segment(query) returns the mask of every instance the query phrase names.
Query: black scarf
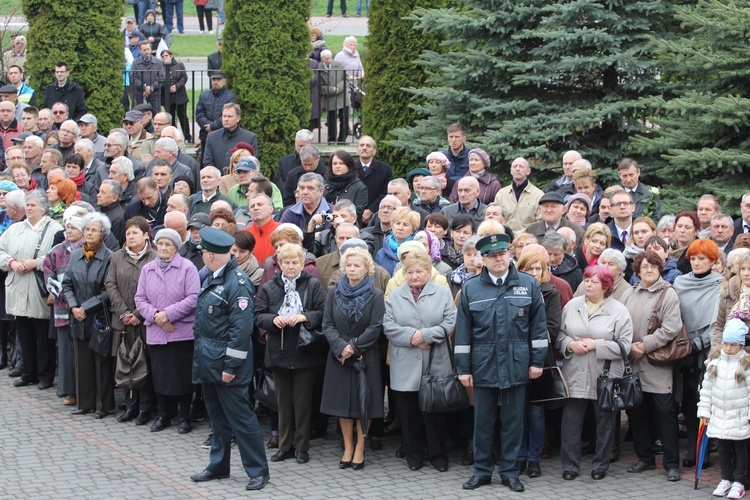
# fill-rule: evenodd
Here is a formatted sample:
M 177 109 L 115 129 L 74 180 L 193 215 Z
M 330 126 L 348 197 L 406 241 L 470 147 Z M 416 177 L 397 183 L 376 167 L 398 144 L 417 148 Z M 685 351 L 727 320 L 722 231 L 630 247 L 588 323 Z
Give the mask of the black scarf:
M 333 175 L 326 181 L 327 187 L 327 194 L 326 198 L 329 203 L 334 204 L 338 201 L 338 199 L 346 190 L 350 184 L 356 180 L 357 174 L 355 170 L 352 170 L 342 175 Z

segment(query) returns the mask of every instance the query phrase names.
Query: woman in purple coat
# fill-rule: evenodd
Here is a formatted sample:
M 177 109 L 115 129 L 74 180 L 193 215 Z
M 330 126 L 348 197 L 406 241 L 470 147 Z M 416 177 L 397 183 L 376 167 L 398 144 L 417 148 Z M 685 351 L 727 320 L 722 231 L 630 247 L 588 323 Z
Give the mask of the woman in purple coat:
M 158 432 L 171 425 L 170 408 L 176 401 L 179 405 L 178 415 L 179 421 L 178 433 L 183 434 L 191 431 L 189 411 L 193 389 L 192 380 L 192 364 L 194 337 L 193 326 L 200 284 L 198 272 L 192 263 L 178 254 L 182 241 L 178 233 L 171 229 L 162 229 L 155 236 L 158 257 L 144 266 L 139 277 L 135 303 L 144 320 L 149 355 L 151 362 L 152 379 L 158 405 L 159 417 L 151 426 L 151 432 Z

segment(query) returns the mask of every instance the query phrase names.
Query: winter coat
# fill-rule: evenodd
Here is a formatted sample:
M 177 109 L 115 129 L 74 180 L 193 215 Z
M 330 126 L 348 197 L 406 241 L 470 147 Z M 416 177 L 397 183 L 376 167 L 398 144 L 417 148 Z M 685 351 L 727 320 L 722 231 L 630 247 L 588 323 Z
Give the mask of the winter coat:
M 512 184 L 501 188 L 496 196 L 494 201 L 500 204 L 504 209 L 507 215 L 506 222 L 514 232 L 523 231 L 528 226 L 537 221 L 541 220 L 541 216 L 538 201 L 545 194 L 539 188 L 528 182 L 521 193 L 520 198 L 516 199 Z
M 9 264 L 12 259 L 19 261 L 33 258 L 35 250 L 44 229 L 45 225 L 49 224 L 36 258 L 37 264 L 36 270 L 43 271 L 43 264 L 46 254 L 52 247 L 55 234 L 62 230 L 61 226 L 47 216 L 43 216 L 34 227 L 27 219 L 13 224 L 7 228 L 0 237 L 0 269 L 8 273 L 5 280 L 6 294 L 6 312 L 11 315 L 41 319 L 49 319 L 50 309 L 46 303 L 47 295 L 41 296 L 37 287 L 36 280 L 33 271 L 20 274 L 11 271 Z
M 265 260 L 262 266 L 264 270 L 258 287 L 258 290 L 264 286 L 264 284 L 271 280 L 280 273 L 281 270 L 279 265 L 277 256 L 275 254 Z M 311 253 L 306 253 L 303 270 L 309 273 L 313 277 L 319 280 L 320 276 L 316 267 L 316 259 Z
M 104 314 L 108 314 L 107 308 L 108 297 L 104 283 L 112 253 L 103 243 L 90 262 L 87 261 L 82 248 L 75 250 L 71 255 L 65 277 L 62 284 L 65 299 L 70 309 L 81 307 L 87 316 L 81 323 L 70 313 L 71 333 L 72 337 L 79 340 L 84 340 L 90 337 L 90 329 L 95 318 L 102 318 Z
M 504 282 L 499 285 L 494 284 L 486 267 L 479 276 L 468 280 L 463 286 L 458 306 L 455 348 L 456 369 L 459 374 L 472 375 L 474 387 L 505 389 L 526 384 L 529 379 L 528 374 L 530 366 L 542 368 L 546 359 L 548 346 L 546 312 L 541 292 L 535 279 L 528 274 L 516 271 L 515 266 L 511 264 Z
M 246 386 L 252 381 L 253 371 L 253 358 L 251 337 L 253 320 L 253 291 L 247 275 L 237 268 L 237 260 L 233 256 L 216 278 L 212 273 L 203 281 L 195 313 L 194 331 L 193 384 L 226 384 L 222 379 L 222 372 L 235 375 L 229 386 Z
M 365 366 L 366 377 L 370 395 L 368 407 L 368 418 L 379 418 L 383 416 L 383 396 L 380 369 L 380 356 L 378 342 L 383 330 L 383 319 L 385 312 L 383 293 L 376 289 L 364 305 L 360 320 L 355 322 L 346 314 L 335 299 L 335 289 L 330 289 L 327 295 L 323 320 L 323 332 L 330 346 L 326 359 L 326 365 L 321 406 L 321 412 L 327 415 L 349 418 L 359 418 L 360 414 L 357 370 L 347 365 L 343 365 L 336 359 L 348 344 L 355 349 L 355 354 L 349 359 L 353 361 L 362 356 Z
M 69 109 L 69 116 L 71 120 L 77 120 L 82 116 L 88 112 L 83 88 L 73 80 L 68 79 L 64 86 L 60 87 L 56 80 L 46 86 L 44 92 L 44 100 L 41 108 L 52 108 L 53 103 L 60 102 L 65 103 Z
M 562 260 L 558 266 L 553 269 L 550 269 L 551 273 L 560 278 L 565 280 L 571 287 L 571 289 L 577 289 L 583 280 L 582 276 L 582 272 L 576 260 L 572 255 L 565 253 Z
M 448 219 L 449 225 L 458 214 L 465 214 L 472 215 L 477 226 L 483 222 L 486 206 L 481 200 L 478 200 L 478 204 L 475 212 L 472 214 L 466 211 L 462 204 L 458 202 L 451 204 L 441 209 L 441 213 Z
M 191 262 L 176 253 L 165 272 L 160 268 L 158 258 L 151 261 L 144 266 L 139 277 L 137 291 L 135 295 L 135 305 L 142 316 L 147 332 L 147 344 L 152 345 L 163 345 L 168 343 L 194 339 L 193 327 L 198 294 L 200 290 L 200 281 L 197 270 Z M 162 311 L 166 312 L 170 323 L 174 326 L 174 332 L 170 333 L 154 322 L 154 314 Z
M 61 243 L 53 247 L 46 255 L 43 263 L 45 283 L 50 279 L 62 284 L 72 251 L 83 245 L 82 239 L 73 244 L 66 240 Z M 60 291 L 57 295 L 51 292 L 54 297 L 53 309 L 54 327 L 62 327 L 69 326 L 70 322 L 70 315 L 68 306 L 60 287 Z
M 629 295 L 631 294 L 633 289 L 624 278 L 622 274 L 615 279 L 614 286 L 614 290 L 610 296 L 612 298 L 624 304 Z M 585 296 L 585 286 L 582 281 L 575 292 L 575 297 Z
M 341 51 L 335 55 L 334 60 L 341 63 L 346 71 L 348 79 L 360 80 L 364 78 L 364 69 L 361 61 L 359 52 L 356 49 L 353 51 L 347 47 L 343 47 Z
M 326 184 L 324 193 L 324 197 L 330 205 L 334 205 L 342 200 L 348 200 L 355 204 L 358 217 L 361 218 L 362 214 L 367 207 L 368 195 L 368 190 L 364 183 L 358 179 L 354 179 L 351 183 L 347 185 L 345 189 L 341 192 L 333 200 L 331 190 L 327 182 Z
M 629 352 L 633 333 L 633 325 L 627 307 L 609 296 L 602 307 L 589 317 L 585 296 L 575 298 L 566 305 L 562 312 L 561 329 L 556 342 L 556 347 L 564 357 L 562 371 L 568 385 L 571 398 L 584 399 L 596 399 L 597 378 L 601 373 L 606 360 L 611 360 L 609 377 L 621 377 L 623 370 L 623 363 L 618 342 L 622 344 L 626 354 Z M 583 355 L 577 355 L 567 351 L 569 344 L 583 338 L 590 338 L 596 341 L 596 349 Z
M 171 64 L 164 64 L 165 78 L 168 74 L 169 85 L 166 85 L 166 77 L 164 91 L 165 95 L 170 92 L 169 87 L 175 84 L 176 88 L 176 92 L 171 95 L 171 102 L 180 105 L 187 104 L 189 101 L 186 89 L 185 87 L 188 80 L 186 69 L 182 62 L 173 61 Z M 162 103 L 166 103 L 166 99 L 163 99 Z
M 218 91 L 208 90 L 200 94 L 195 111 L 195 119 L 200 128 L 200 141 L 205 140 L 207 133 L 204 128 L 206 124 L 210 124 L 212 131 L 222 130 L 223 126 L 221 120 L 223 107 L 226 103 L 236 103 L 236 95 L 225 87 Z
M 164 73 L 165 69 L 161 60 L 152 55 L 147 61 L 142 57 L 135 59 L 131 67 L 132 80 L 134 88 L 140 91 L 144 91 L 145 87 L 150 86 L 153 92 L 159 94 L 164 84 Z M 140 156 L 134 155 L 140 160 Z
M 414 392 L 419 390 L 422 375 L 427 373 L 428 367 L 432 375 L 447 375 L 452 371 L 450 350 L 446 341 L 456 325 L 456 310 L 451 293 L 446 287 L 440 286 L 430 279 L 425 285 L 416 302 L 408 283 L 395 289 L 386 302 L 383 323 L 384 332 L 389 341 L 389 345 L 391 388 L 397 391 Z M 412 336 L 417 330 L 421 331 L 425 343 L 431 346 L 431 350 L 424 350 L 411 344 Z M 434 349 L 432 365 L 429 364 L 430 352 Z
M 720 345 L 714 347 L 711 353 L 701 389 L 697 412 L 698 418 L 710 418 L 706 433 L 707 437 L 730 440 L 744 440 L 750 437 L 750 355 L 741 349 L 739 353 L 730 356 L 722 351 Z
M 273 324 L 273 319 L 277 316 L 285 297 L 283 280 L 279 272 L 259 290 L 255 308 L 255 322 L 256 326 L 268 332 L 265 358 L 265 366 L 269 368 L 294 369 L 308 369 L 325 365 L 325 357 L 327 350 L 301 350 L 297 348 L 299 332 L 299 326 L 279 328 Z M 303 270 L 296 283 L 298 292 L 303 306 L 303 313 L 308 319 L 306 326 L 312 330 L 321 330 L 326 297 L 320 282 L 309 273 Z
M 145 265 L 157 258 L 157 251 L 150 246 L 143 257 L 136 263 L 123 248 L 113 253 L 105 281 L 105 285 L 110 302 L 110 309 L 112 313 L 111 325 L 114 330 L 125 330 L 126 326 L 121 318 L 129 312 L 133 314 L 143 323 L 144 317 L 135 305 L 135 299 L 139 278 Z
M 346 71 L 341 62 L 333 61 L 329 70 L 321 63 L 316 71 L 318 78 L 319 86 L 321 97 L 322 110 L 333 111 L 342 109 L 350 104 L 350 96 L 347 79 Z
M 141 34 L 147 39 L 153 36 L 153 41 L 151 41 L 151 48 L 154 53 L 154 57 L 160 41 L 164 38 L 169 47 L 168 38 L 167 40 L 168 35 L 166 30 L 162 24 L 154 22 L 154 23 L 143 22 L 138 29 Z M 150 12 L 155 15 L 154 11 Z
M 633 337 L 632 342 L 642 342 L 646 353 L 651 352 L 665 345 L 679 334 L 682 327 L 682 320 L 680 312 L 679 300 L 676 293 L 669 283 L 661 278 L 649 288 L 645 288 L 642 283 L 638 283 L 624 303 L 630 313 L 633 325 Z M 651 363 L 645 354 L 640 359 L 632 363 L 633 370 L 640 373 L 641 382 L 644 392 L 660 394 L 668 394 L 673 392 L 673 366 L 658 366 Z M 647 335 L 649 321 L 657 301 L 664 290 L 667 290 L 661 307 L 656 316 L 661 322 L 661 327 L 651 334 Z
M 540 289 L 544 300 L 548 335 L 551 342 L 548 349 L 553 349 L 560 331 L 562 310 L 561 303 L 561 296 L 559 291 L 548 282 L 540 283 Z
M 668 257 L 664 268 L 661 273 L 661 278 L 665 281 L 671 285 L 675 280 L 678 276 L 682 276 L 683 273 L 677 268 L 677 263 L 675 259 Z M 640 282 L 640 278 L 634 273 L 631 277 L 629 281 L 632 286 L 634 286 Z
M 479 200 L 486 205 L 494 201 L 497 194 L 500 190 L 502 186 L 496 176 L 487 170 L 485 170 L 480 177 L 476 178 L 479 184 L 480 190 Z M 450 195 L 451 202 L 458 202 L 458 181 L 454 185 Z M 469 177 L 473 175 L 468 171 L 464 177 Z

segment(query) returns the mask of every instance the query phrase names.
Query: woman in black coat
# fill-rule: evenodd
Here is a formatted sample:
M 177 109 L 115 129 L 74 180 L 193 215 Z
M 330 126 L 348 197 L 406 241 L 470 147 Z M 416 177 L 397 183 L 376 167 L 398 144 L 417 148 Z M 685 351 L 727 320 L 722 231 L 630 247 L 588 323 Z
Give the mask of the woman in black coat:
M 339 417 L 345 448 L 339 467 L 358 470 L 364 467 L 365 441 L 364 436 L 366 432 L 358 421 L 361 417 L 358 371 L 352 364 L 360 360 L 364 363 L 369 395 L 367 410 L 367 427 L 371 418 L 383 418 L 383 396 L 380 378 L 380 359 L 378 340 L 382 332 L 382 323 L 385 313 L 384 294 L 375 288 L 373 278 L 374 264 L 368 251 L 359 247 L 346 250 L 341 259 L 341 268 L 347 272 L 328 292 L 323 322 L 323 332 L 330 346 L 330 353 L 327 360 L 321 407 L 322 413 Z M 354 438 L 354 427 L 356 427 L 356 448 Z
M 97 420 L 103 418 L 115 409 L 114 398 L 114 365 L 111 353 L 100 354 L 92 350 L 89 346 L 92 325 L 95 320 L 104 323 L 103 315 L 107 313 L 108 296 L 105 286 L 105 280 L 112 253 L 103 243 L 112 228 L 108 218 L 101 213 L 95 212 L 84 217 L 84 243 L 82 247 L 72 252 L 62 286 L 63 293 L 71 314 L 71 334 L 74 339 L 77 411 L 71 412 L 75 415 L 87 414 L 94 409 Z
M 278 462 L 294 456 L 299 464 L 309 461 L 309 447 L 314 383 L 317 369 L 324 365 L 327 346 L 324 340 L 317 348 L 298 348 L 300 325 L 304 324 L 312 332 L 321 328 L 326 295 L 319 281 L 304 270 L 305 253 L 303 248 L 296 244 L 285 244 L 278 249 L 277 256 L 281 271 L 263 285 L 258 294 L 255 309 L 255 322 L 257 327 L 268 331 L 265 360 L 265 365 L 272 370 L 276 390 L 279 419 L 279 451 L 271 457 L 271 461 Z
M 168 79 L 169 87 L 164 86 L 163 90 L 162 103 L 169 103 L 169 112 L 172 117 L 172 126 L 175 126 L 178 118 L 186 142 L 192 142 L 192 136 L 186 110 L 189 100 L 185 86 L 188 80 L 186 69 L 183 63 L 179 62 L 174 58 L 170 50 L 162 50 L 161 57 L 165 69 L 165 73 L 168 73 Z
M 354 159 L 346 151 L 338 150 L 331 156 L 329 169 L 326 176 L 324 197 L 330 205 L 334 205 L 339 201 L 343 199 L 352 201 L 356 207 L 358 220 L 360 220 L 364 211 L 367 207 L 368 195 L 367 187 L 358 177 Z

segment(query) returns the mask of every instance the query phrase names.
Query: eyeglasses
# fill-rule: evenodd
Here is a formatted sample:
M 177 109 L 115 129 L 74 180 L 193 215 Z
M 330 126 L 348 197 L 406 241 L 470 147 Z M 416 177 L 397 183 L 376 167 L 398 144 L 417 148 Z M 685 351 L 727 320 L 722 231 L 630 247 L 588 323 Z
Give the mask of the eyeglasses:
M 119 147 L 122 145 L 118 144 L 105 143 L 104 147 L 107 148 L 115 147 Z
M 63 111 L 57 110 L 59 111 L 52 111 L 53 115 L 62 115 L 67 114 L 67 111 Z
M 101 229 L 89 227 L 87 227 L 84 229 L 84 233 L 97 233 L 101 232 Z
M 135 122 L 129 121 L 124 121 L 122 122 L 123 126 L 127 127 L 129 126 L 133 126 Z
M 623 201 L 623 202 L 612 203 L 611 206 L 618 207 L 625 207 L 633 204 L 631 203 L 633 202 L 627 202 Z
M 387 205 L 383 206 L 380 206 L 379 209 L 381 211 L 395 211 L 396 209 L 396 207 Z

